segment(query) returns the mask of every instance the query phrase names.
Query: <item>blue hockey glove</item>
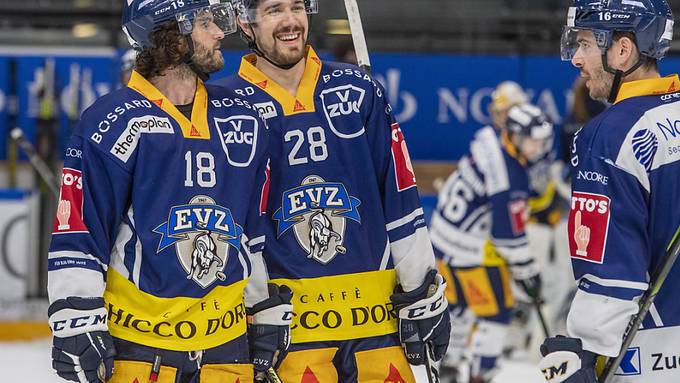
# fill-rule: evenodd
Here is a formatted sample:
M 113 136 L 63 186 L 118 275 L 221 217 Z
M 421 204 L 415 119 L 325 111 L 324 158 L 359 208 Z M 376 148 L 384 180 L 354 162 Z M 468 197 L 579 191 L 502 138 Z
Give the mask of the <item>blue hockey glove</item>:
M 291 300 L 294 293 L 285 285 L 278 286 L 274 284 L 268 284 L 269 298 L 258 303 L 248 310 L 248 314 L 252 317 L 251 325 L 249 329 L 249 339 L 252 362 L 254 366 L 256 377 L 261 376 L 271 367 L 276 368 L 286 356 L 290 341 L 290 326 L 292 319 L 292 307 Z
M 543 358 L 539 363 L 539 367 L 546 381 L 550 383 L 597 383 L 595 368 L 597 354 L 582 349 L 582 343 L 580 339 L 560 336 L 546 339 L 540 349 Z
M 49 322 L 53 333 L 52 364 L 57 374 L 64 379 L 82 383 L 92 383 L 103 382 L 111 378 L 113 371 L 113 362 L 115 354 L 113 343 L 106 324 L 107 315 L 103 298 L 88 298 L 70 297 L 56 301 L 48 308 Z
M 451 323 L 447 308 L 447 302 L 444 294 L 446 283 L 436 270 L 430 270 L 426 276 L 423 284 L 415 290 L 404 293 L 399 285 L 391 298 L 399 317 L 399 330 L 400 340 L 405 350 L 407 360 L 413 365 L 422 365 L 425 361 L 426 344 L 428 344 L 435 361 L 439 360 L 445 355 L 449 344 Z

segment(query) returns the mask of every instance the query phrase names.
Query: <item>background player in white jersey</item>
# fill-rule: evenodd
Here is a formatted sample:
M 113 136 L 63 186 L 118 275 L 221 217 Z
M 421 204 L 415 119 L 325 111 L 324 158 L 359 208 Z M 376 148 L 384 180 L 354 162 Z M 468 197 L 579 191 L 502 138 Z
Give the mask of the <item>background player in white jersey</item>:
M 317 12 L 317 0 L 237 0 L 241 31 L 254 54 L 244 57 L 238 73 L 219 82 L 248 96 L 248 100 L 260 108 L 272 131 L 269 201 L 269 229 L 273 235 L 267 237 L 265 259 L 269 278 L 289 285 L 295 293 L 291 351 L 278 371 L 284 381 L 355 382 L 414 382 L 409 363 L 424 364 L 427 344 L 432 351 L 430 359 L 440 359 L 448 345 L 449 322 L 443 293 L 445 285 L 434 269 L 434 258 L 403 134 L 380 85 L 354 65 L 322 61 L 307 43 L 309 27 L 308 14 Z
M 541 349 L 544 356 L 540 368 L 548 382 L 587 383 L 596 382 L 595 361 L 597 356 L 615 357 L 621 353 L 623 359 L 611 382 L 644 382 L 667 383 L 680 381 L 680 371 L 675 363 L 676 347 L 680 338 L 680 306 L 677 302 L 680 267 L 673 267 L 629 349 L 621 351 L 624 333 L 632 316 L 638 312 L 638 301 L 651 282 L 650 277 L 664 260 L 664 253 L 680 222 L 677 208 L 680 204 L 680 154 L 677 149 L 680 142 L 676 129 L 680 120 L 680 80 L 677 75 L 660 77 L 657 61 L 665 56 L 671 45 L 674 21 L 670 8 L 666 0 L 624 0 L 594 1 L 576 0 L 570 9 L 562 41 L 562 59 L 569 60 L 581 71 L 592 98 L 612 102 L 612 106 L 586 125 L 574 138 L 571 161 L 574 166 L 568 235 L 573 267 L 578 289 L 570 309 L 567 324 L 568 338 L 547 338 Z
M 236 29 L 231 4 L 211 1 L 128 0 L 123 15 L 123 27 L 134 47 L 140 51 L 128 86 L 102 97 L 83 113 L 80 123 L 69 142 L 48 262 L 49 320 L 53 333 L 53 367 L 61 378 L 78 382 L 245 382 L 253 380 L 253 366 L 248 348 L 244 291 L 251 269 L 257 274 L 259 265 L 250 265 L 249 239 L 261 238 L 263 217 L 260 202 L 266 175 L 267 126 L 255 109 L 230 90 L 203 84 L 205 77 L 224 66 L 219 41 Z M 272 291 L 272 297 L 265 294 L 252 298 L 253 363 L 258 367 L 271 364 L 277 346 L 285 353 L 289 324 L 280 315 L 290 312 L 290 290 Z M 249 134 L 249 144 L 229 142 L 226 138 L 237 133 L 233 126 L 238 126 L 238 133 Z
M 526 171 L 527 161 L 539 158 L 549 149 L 552 136 L 552 126 L 538 108 L 524 103 L 509 110 L 505 129 L 498 131 L 491 127 L 486 127 L 477 132 L 470 148 L 470 153 L 459 161 L 458 169 L 451 175 L 440 192 L 437 208 L 432 218 L 430 230 L 436 256 L 450 269 L 450 281 L 449 297 L 455 315 L 469 308 L 479 320 L 469 345 L 472 358 L 471 382 L 489 382 L 495 374 L 497 359 L 501 354 L 513 304 L 513 298 L 510 288 L 510 278 L 515 279 L 530 297 L 540 297 L 541 280 L 536 262 L 530 252 L 525 227 L 528 216 L 529 180 Z

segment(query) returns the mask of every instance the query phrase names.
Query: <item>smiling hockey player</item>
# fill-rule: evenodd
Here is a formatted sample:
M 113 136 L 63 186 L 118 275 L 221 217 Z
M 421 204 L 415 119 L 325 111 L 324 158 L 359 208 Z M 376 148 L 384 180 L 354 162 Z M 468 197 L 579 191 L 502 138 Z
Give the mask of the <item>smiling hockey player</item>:
M 677 75 L 660 78 L 657 63 L 670 49 L 673 31 L 673 19 L 670 7 L 665 0 L 611 0 L 607 1 L 577 0 L 570 9 L 563 37 L 562 56 L 580 70 L 593 99 L 609 100 L 613 106 L 588 123 L 574 138 L 571 162 L 574 166 L 569 231 L 570 248 L 574 272 L 579 288 L 571 306 L 567 326 L 568 338 L 549 338 L 543 343 L 540 367 L 548 382 L 596 383 L 594 367 L 596 356 L 614 357 L 619 354 L 625 330 L 632 316 L 638 312 L 638 300 L 650 284 L 650 276 L 662 261 L 664 252 L 680 222 L 680 185 L 677 180 L 680 169 L 680 139 L 677 134 L 680 123 L 680 80 Z M 643 382 L 668 383 L 680 381 L 680 371 L 675 362 L 680 335 L 680 305 L 676 302 L 680 270 L 676 265 L 667 278 L 630 348 L 624 351 L 623 360 L 612 382 Z
M 272 130 L 268 233 L 265 260 L 270 278 L 291 287 L 295 295 L 291 350 L 278 371 L 284 382 L 414 382 L 408 363 L 423 364 L 425 357 L 425 343 L 429 344 L 435 360 L 441 358 L 447 348 L 449 325 L 442 279 L 434 270 L 434 258 L 418 196 L 415 179 L 402 131 L 394 118 L 384 90 L 367 74 L 352 65 L 322 62 L 311 47 L 306 45 L 309 28 L 308 14 L 317 12 L 317 0 L 238 0 L 237 5 L 242 33 L 254 53 L 243 58 L 238 74 L 220 82 L 244 96 L 261 110 Z
M 202 78 L 224 66 L 219 41 L 236 29 L 231 4 L 212 0 L 177 1 L 155 0 L 128 0 L 123 17 L 124 30 L 139 53 L 129 86 L 101 98 L 82 115 L 81 122 L 70 141 L 63 173 L 61 190 L 49 256 L 49 321 L 53 331 L 53 366 L 61 378 L 79 382 L 252 382 L 254 366 L 249 361 L 244 287 L 251 272 L 263 274 L 254 263 L 251 267 L 249 242 L 263 242 L 261 203 L 266 177 L 267 126 L 255 109 L 243 98 L 226 89 L 203 84 Z M 255 306 L 252 327 L 254 334 L 253 357 L 255 365 L 271 364 L 277 343 L 285 353 L 288 324 L 281 320 L 266 320 L 290 312 L 290 291 L 272 289 L 272 295 L 250 296 L 248 302 Z

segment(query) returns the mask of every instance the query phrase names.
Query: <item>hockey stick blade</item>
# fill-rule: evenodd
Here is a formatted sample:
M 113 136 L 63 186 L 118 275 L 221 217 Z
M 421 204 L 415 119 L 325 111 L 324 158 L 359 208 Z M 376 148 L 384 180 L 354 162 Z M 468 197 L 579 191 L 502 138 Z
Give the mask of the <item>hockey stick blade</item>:
M 679 226 L 666 250 L 663 263 L 659 265 L 652 276 L 650 285 L 640 300 L 638 313 L 631 318 L 628 325 L 623 339 L 623 343 L 617 357 L 607 361 L 603 372 L 599 380 L 600 383 L 609 383 L 614 375 L 633 340 L 641 324 L 645 318 L 655 298 L 676 261 L 680 252 L 680 242 L 678 239 L 680 236 L 680 226 Z
M 359 10 L 357 0 L 344 0 L 355 51 L 359 67 L 370 73 L 371 69 L 370 59 Z

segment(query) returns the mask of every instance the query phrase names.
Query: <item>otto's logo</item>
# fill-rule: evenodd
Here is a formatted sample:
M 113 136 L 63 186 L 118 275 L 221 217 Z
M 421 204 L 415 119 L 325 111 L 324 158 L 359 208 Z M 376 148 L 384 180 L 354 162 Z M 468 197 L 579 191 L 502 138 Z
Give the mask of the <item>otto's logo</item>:
M 240 115 L 224 119 L 214 118 L 215 124 L 220 134 L 222 146 L 230 165 L 237 167 L 247 167 L 253 159 L 257 148 L 257 138 L 259 126 L 259 120 L 252 116 Z
M 411 162 L 410 157 L 404 137 L 403 133 L 398 123 L 394 123 L 391 127 L 392 145 L 392 155 L 394 163 L 397 187 L 398 191 L 400 192 L 416 186 L 416 181 L 414 169 Z
M 141 134 L 159 133 L 170 134 L 174 134 L 174 130 L 169 119 L 165 117 L 147 116 L 130 119 L 128 123 L 127 127 L 114 144 L 110 151 L 115 156 L 126 163 L 136 148 Z
M 568 228 L 571 254 L 572 258 L 575 258 L 595 263 L 602 264 L 604 259 L 610 214 L 610 207 L 611 203 L 609 197 L 603 195 L 574 191 L 572 197 L 570 214 Z
M 642 129 L 635 133 L 632 140 L 632 146 L 635 157 L 644 167 L 648 172 L 651 170 L 659 144 L 656 135 L 647 129 Z
M 230 210 L 218 205 L 210 197 L 202 196 L 196 196 L 187 205 L 173 206 L 168 215 L 168 220 L 157 227 L 153 231 L 161 235 L 157 253 L 174 244 L 177 256 L 187 275 L 187 279 L 192 279 L 204 289 L 218 279 L 224 281 L 226 277 L 223 272 L 227 262 L 229 246 L 239 249 L 242 228 L 236 224 Z
M 83 218 L 83 188 L 82 171 L 65 167 L 62 174 L 62 182 L 60 196 L 53 226 L 53 234 L 72 233 L 87 233 L 88 229 L 85 224 Z
M 357 208 L 361 202 L 356 197 L 351 197 L 343 184 L 326 182 L 318 176 L 309 176 L 303 181 L 301 186 L 284 192 L 282 198 L 282 206 L 274 214 L 274 218 L 278 223 L 278 235 L 279 237 L 292 227 L 299 245 L 308 253 L 308 258 L 313 259 L 323 264 L 330 262 L 338 253 L 343 254 L 347 251 L 343 245 L 346 219 L 350 219 L 362 223 Z
M 365 90 L 361 88 L 351 85 L 346 85 L 324 90 L 320 96 L 323 104 L 323 108 L 330 128 L 338 137 L 348 139 L 358 137 L 364 133 L 364 126 L 353 119 L 346 119 L 345 117 L 360 113 L 363 103 L 365 95 Z

